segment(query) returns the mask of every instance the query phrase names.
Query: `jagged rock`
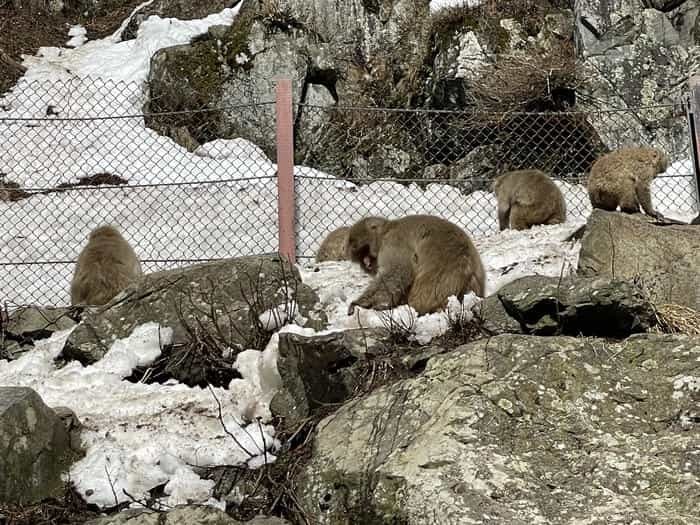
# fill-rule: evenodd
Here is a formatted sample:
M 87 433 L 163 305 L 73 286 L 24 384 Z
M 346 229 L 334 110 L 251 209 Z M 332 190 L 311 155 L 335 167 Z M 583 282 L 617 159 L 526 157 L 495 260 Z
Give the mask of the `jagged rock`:
M 585 276 L 608 276 L 631 281 L 636 280 L 650 295 L 653 303 L 675 303 L 700 310 L 700 230 L 690 225 L 672 225 L 660 226 L 653 224 L 653 219 L 641 214 L 630 215 L 618 212 L 608 212 L 595 209 L 589 218 L 581 244 L 578 267 L 578 274 Z
M 0 387 L 0 478 L 0 502 L 6 503 L 25 504 L 37 502 L 43 499 L 62 495 L 64 485 L 61 477 L 75 457 L 70 448 L 70 439 L 62 421 L 42 400 L 34 390 L 24 387 Z
M 579 70 L 583 81 L 579 87 L 581 110 L 596 110 L 603 103 L 616 108 L 633 108 L 653 106 L 653 110 L 620 112 L 611 117 L 592 119 L 592 123 L 608 147 L 616 147 L 622 144 L 636 144 L 647 143 L 674 151 L 683 151 L 688 143 L 687 122 L 678 118 L 674 104 L 681 100 L 687 89 L 686 79 L 700 68 L 700 49 L 697 44 L 698 1 L 674 2 L 671 9 L 652 8 L 651 3 L 638 0 L 623 0 L 612 3 L 607 0 L 577 0 L 575 9 Z
M 221 11 L 227 7 L 231 7 L 231 0 L 200 0 L 193 2 L 190 0 L 157 0 L 147 5 L 145 5 L 134 14 L 127 25 L 122 32 L 121 37 L 123 41 L 129 40 L 135 38 L 141 23 L 154 14 L 162 18 L 176 18 L 180 20 L 188 20 L 204 18 L 210 14 L 216 13 Z
M 569 525 L 573 523 L 694 523 L 700 503 L 700 463 L 697 452 L 700 424 L 697 365 L 700 354 L 700 337 L 657 335 L 634 336 L 620 343 L 581 338 L 504 335 L 477 341 L 431 359 L 423 375 L 398 382 L 350 402 L 318 424 L 310 461 L 297 478 L 298 500 L 311 522 L 322 524 L 357 523 L 492 523 Z
M 280 307 L 283 313 L 292 300 L 296 303 L 296 318 L 298 323 L 319 329 L 325 325 L 325 314 L 314 309 L 318 301 L 314 291 L 301 282 L 297 268 L 277 256 L 250 256 L 219 261 L 151 274 L 125 291 L 103 308 L 89 312 L 71 334 L 62 353 L 64 358 L 77 360 L 85 364 L 99 361 L 114 340 L 128 336 L 136 326 L 151 321 L 173 329 L 173 345 L 184 344 L 190 339 L 189 331 L 206 331 L 228 340 L 227 346 L 243 348 L 258 348 L 265 344 L 274 326 L 267 326 L 260 318 L 266 311 Z
M 499 297 L 497 293 L 487 297 L 481 302 L 479 307 L 478 316 L 483 324 L 483 328 L 495 335 L 507 333 L 512 333 L 516 334 L 522 332 L 519 322 L 509 315 Z
M 490 180 L 499 174 L 496 168 L 501 166 L 498 157 L 502 154 L 497 146 L 487 145 L 485 146 L 478 146 L 471 150 L 467 155 L 450 166 L 450 179 L 458 181 L 460 186 L 465 193 L 469 193 L 480 190 L 490 191 Z
M 282 379 L 283 387 L 272 400 L 271 409 L 274 414 L 285 418 L 287 423 L 293 425 L 306 418 L 319 408 L 327 405 L 340 403 L 348 399 L 362 380 L 353 366 L 358 360 L 387 353 L 386 332 L 379 329 L 372 330 L 356 329 L 309 337 L 288 333 L 280 333 L 277 367 Z
M 190 44 L 163 49 L 154 55 L 149 74 L 150 112 L 228 106 L 232 109 L 208 113 L 204 122 L 199 114 L 150 118 L 147 125 L 165 134 L 170 129 L 186 125 L 197 142 L 203 143 L 215 138 L 243 137 L 259 145 L 270 158 L 274 158 L 274 105 L 268 103 L 275 101 L 275 78 L 292 78 L 295 114 L 299 102 L 329 106 L 337 101 L 346 105 L 369 104 L 365 88 L 372 81 L 384 88 L 389 96 L 401 91 L 406 100 L 411 96 L 411 84 L 422 67 L 428 47 L 429 27 L 428 0 L 388 0 L 380 4 L 358 0 L 342 2 L 284 0 L 275 2 L 244 1 L 231 27 L 222 35 L 218 29 Z M 302 146 L 314 144 L 328 115 L 319 115 L 319 111 L 308 111 L 296 120 L 296 141 L 302 150 L 299 158 L 307 158 Z M 342 153 L 349 144 L 339 141 L 327 147 Z M 351 158 L 344 165 L 349 170 Z
M 76 325 L 82 314 L 82 308 L 70 307 L 55 307 L 25 306 L 16 309 L 10 313 L 7 324 L 4 328 L 4 351 L 2 356 L 12 359 L 27 350 L 33 348 L 35 341 L 49 337 L 53 332 L 68 329 Z
M 221 510 L 212 507 L 202 506 L 183 506 L 162 513 L 143 510 L 130 510 L 110 516 L 99 518 L 86 522 L 86 525 L 289 525 L 288 521 L 275 517 L 257 517 L 245 523 L 234 519 Z
M 518 322 L 525 333 L 545 335 L 558 334 L 624 337 L 634 333 L 644 332 L 656 324 L 655 311 L 642 290 L 629 281 L 617 280 L 604 277 L 567 277 L 562 279 L 542 276 L 528 276 L 516 280 L 506 285 L 498 291 L 498 296 L 508 314 Z

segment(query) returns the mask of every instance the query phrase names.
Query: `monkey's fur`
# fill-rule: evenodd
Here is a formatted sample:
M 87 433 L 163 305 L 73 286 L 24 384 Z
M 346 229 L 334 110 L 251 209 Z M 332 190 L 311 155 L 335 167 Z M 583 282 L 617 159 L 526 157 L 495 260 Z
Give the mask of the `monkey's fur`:
M 346 226 L 344 226 L 333 231 L 324 239 L 319 248 L 315 258 L 316 262 L 347 260 L 347 241 L 350 228 Z
M 138 279 L 142 274 L 140 261 L 130 245 L 114 227 L 107 225 L 94 229 L 90 234 L 87 244 L 79 255 L 70 288 L 71 300 L 72 305 L 82 304 L 93 305 L 104 305 L 130 284 Z
M 539 170 L 518 170 L 505 173 L 494 180 L 493 190 L 498 200 L 498 211 L 499 227 L 501 231 L 509 227 L 516 230 L 522 230 L 527 229 L 534 225 L 546 224 L 547 225 L 563 223 L 566 219 L 566 206 L 564 198 L 561 192 L 554 182 L 543 172 Z
M 655 211 L 652 205 L 650 186 L 654 177 L 668 168 L 668 160 L 664 152 L 658 149 L 646 147 L 633 147 L 620 149 L 604 155 L 595 161 L 591 169 L 587 185 L 590 198 L 593 207 L 609 211 L 616 211 L 618 207 L 624 213 L 639 213 L 641 207 L 647 215 L 660 219 L 664 218 L 659 212 Z
M 479 254 L 469 237 L 462 229 L 448 221 L 437 217 L 425 215 L 411 215 L 393 221 L 379 217 L 369 217 L 361 220 L 352 226 L 348 235 L 348 255 L 351 260 L 360 264 L 365 271 L 376 277 L 359 298 L 353 301 L 348 310 L 349 315 L 354 313 L 355 306 L 372 309 L 386 309 L 406 303 L 413 307 L 420 315 L 446 308 L 448 296 L 454 295 L 461 299 L 465 293 L 472 291 L 479 296 L 484 296 L 485 272 Z

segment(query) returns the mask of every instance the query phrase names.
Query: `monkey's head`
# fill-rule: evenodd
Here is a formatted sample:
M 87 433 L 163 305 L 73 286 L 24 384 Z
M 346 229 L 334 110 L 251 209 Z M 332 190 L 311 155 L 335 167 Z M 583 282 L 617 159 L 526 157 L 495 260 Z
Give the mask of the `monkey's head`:
M 89 235 L 89 239 L 103 238 L 114 237 L 121 237 L 121 235 L 116 228 L 110 225 L 103 225 L 91 231 Z
M 665 172 L 668 168 L 668 159 L 665 153 L 661 150 L 653 147 L 650 151 L 652 157 L 652 161 L 656 169 L 657 174 Z
M 372 275 L 377 274 L 377 260 L 382 238 L 384 227 L 388 220 L 380 217 L 367 217 L 354 224 L 349 230 L 347 244 L 347 257 L 352 261 L 360 264 L 363 270 Z

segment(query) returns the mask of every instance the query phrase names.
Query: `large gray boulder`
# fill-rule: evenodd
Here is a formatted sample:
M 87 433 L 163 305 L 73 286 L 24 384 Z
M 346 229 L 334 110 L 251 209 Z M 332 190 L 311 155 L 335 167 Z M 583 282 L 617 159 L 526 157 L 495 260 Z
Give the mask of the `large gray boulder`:
M 187 45 L 163 49 L 154 55 L 149 73 L 150 111 L 164 111 L 226 107 L 224 111 L 149 119 L 148 125 L 176 139 L 185 127 L 197 142 L 202 143 L 216 137 L 243 137 L 259 145 L 270 157 L 274 159 L 274 107 L 276 78 L 292 78 L 293 103 L 305 103 L 319 107 L 295 115 L 296 145 L 299 160 L 305 158 L 309 148 L 327 132 L 326 124 L 331 116 L 324 110 L 338 103 L 346 105 L 367 105 L 372 102 L 366 88 L 374 82 L 392 95 L 400 91 L 407 101 L 411 91 L 403 87 L 417 78 L 429 47 L 429 0 L 388 0 L 381 3 L 351 0 L 345 2 L 282 0 L 278 2 L 261 2 L 244 0 L 238 14 L 229 29 L 213 28 L 208 34 Z M 339 152 L 349 144 L 339 142 L 335 147 Z M 381 106 L 385 101 L 374 101 Z
M 324 335 L 306 336 L 290 333 L 281 333 L 279 339 L 277 368 L 282 380 L 282 387 L 275 395 L 270 406 L 273 413 L 284 418 L 288 426 L 297 425 L 320 408 L 344 402 L 351 397 L 366 378 L 367 366 L 361 366 L 369 360 L 388 353 L 387 334 L 383 329 L 356 329 L 336 332 Z
M 62 420 L 46 405 L 33 389 L 22 387 L 0 387 L 0 474 L 0 502 L 18 504 L 22 505 L 40 501 L 45 498 L 62 496 L 64 488 L 62 477 L 77 454 L 70 448 L 70 438 Z
M 297 268 L 278 256 L 251 256 L 206 263 L 148 275 L 102 308 L 88 312 L 80 324 L 71 334 L 62 353 L 64 358 L 78 360 L 86 365 L 102 358 L 114 340 L 128 336 L 136 326 L 152 321 L 173 329 L 173 345 L 184 344 L 207 333 L 226 346 L 239 349 L 264 347 L 272 331 L 288 321 L 319 329 L 325 325 L 325 315 L 316 309 L 318 300 L 315 292 L 301 281 Z
M 594 210 L 589 219 L 581 244 L 577 274 L 584 276 L 604 276 L 631 281 L 636 280 L 641 287 L 649 293 L 653 303 L 675 303 L 700 310 L 700 229 L 690 225 L 657 225 L 649 217 L 639 214 L 631 215 L 618 212 L 609 212 Z
M 49 337 L 53 332 L 68 329 L 76 325 L 82 315 L 81 308 L 69 307 L 45 307 L 32 305 L 18 308 L 10 313 L 6 326 L 3 326 L 4 338 L 4 348 L 0 348 L 0 358 L 12 359 L 17 357 L 23 352 L 33 348 L 35 341 Z
M 144 510 L 127 511 L 110 516 L 103 517 L 88 521 L 85 525 L 245 525 L 289 525 L 288 521 L 275 517 L 258 517 L 246 522 L 239 521 L 229 516 L 224 512 L 216 508 L 204 506 L 185 506 L 175 508 L 166 512 L 155 512 Z
M 699 34 L 697 28 L 699 3 L 695 0 L 650 2 L 642 0 L 576 0 L 575 5 L 578 58 L 580 77 L 583 81 L 579 87 L 581 108 L 596 110 L 602 103 L 615 108 L 635 108 L 645 106 L 654 106 L 650 110 L 619 112 L 591 120 L 608 147 L 646 142 L 671 150 L 683 151 L 688 142 L 687 124 L 684 119 L 678 117 L 678 108 L 672 105 L 680 102 L 687 91 L 686 82 L 689 76 L 697 72 L 700 66 Z
M 695 523 L 700 499 L 700 463 L 696 455 L 700 429 L 698 422 L 697 362 L 700 357 L 700 337 L 659 335 L 634 336 L 620 343 L 581 338 L 504 335 L 477 341 L 431 359 L 421 377 L 404 380 L 348 403 L 318 424 L 311 459 L 297 479 L 298 500 L 312 522 L 321 524 L 380 523 L 465 523 L 554 524 Z
M 654 308 L 641 289 L 629 281 L 611 279 L 607 277 L 571 277 L 561 278 L 542 276 L 527 276 L 512 282 L 500 289 L 497 295 L 509 316 L 518 322 L 523 332 L 541 335 L 563 334 L 621 338 L 636 333 L 645 332 L 657 324 Z

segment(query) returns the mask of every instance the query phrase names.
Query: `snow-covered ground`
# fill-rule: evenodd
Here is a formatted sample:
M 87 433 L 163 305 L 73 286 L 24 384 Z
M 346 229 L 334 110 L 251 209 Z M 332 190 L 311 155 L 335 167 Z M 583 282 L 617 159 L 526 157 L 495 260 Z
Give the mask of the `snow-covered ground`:
M 67 303 L 72 264 L 91 229 L 107 221 L 119 226 L 150 270 L 178 264 L 171 259 L 206 259 L 277 250 L 277 209 L 276 167 L 257 146 L 241 139 L 209 142 L 193 154 L 145 126 L 141 113 L 150 57 L 160 48 L 185 42 L 214 24 L 229 24 L 237 12 L 235 7 L 202 20 L 182 21 L 152 17 L 141 25 L 136 39 L 120 43 L 118 35 L 84 43 L 81 28 L 71 29 L 70 49 L 47 48 L 23 61 L 29 70 L 15 89 L 0 101 L 0 173 L 27 188 L 52 188 L 102 171 L 118 175 L 129 181 L 129 187 L 102 190 L 86 189 L 46 194 L 15 202 L 0 202 L 0 262 L 27 263 L 46 260 L 44 266 L 0 266 L 0 299 L 19 303 Z M 236 366 L 243 377 L 232 382 L 228 389 L 198 389 L 175 383 L 147 385 L 124 381 L 134 367 L 147 365 L 160 354 L 159 343 L 167 342 L 171 328 L 148 324 L 136 328 L 129 338 L 116 342 L 102 361 L 87 367 L 73 362 L 58 370 L 53 362 L 69 333 L 63 332 L 41 342 L 15 362 L 0 362 L 0 385 L 26 385 L 36 389 L 49 406 L 70 406 L 85 425 L 86 457 L 73 466 L 69 475 L 88 502 L 106 506 L 114 504 L 113 487 L 120 502 L 126 500 L 122 487 L 138 499 L 150 488 L 166 482 L 167 505 L 191 500 L 219 504 L 210 499 L 212 482 L 200 480 L 191 466 L 247 463 L 252 467 L 274 459 L 274 429 L 269 424 L 269 401 L 278 383 L 275 367 L 278 335 L 274 335 L 265 351 L 248 350 L 238 356 Z M 569 207 L 569 220 L 564 225 L 536 227 L 526 232 L 498 232 L 493 194 L 481 192 L 465 195 L 453 187 L 433 183 L 424 188 L 382 181 L 359 187 L 306 167 L 296 167 L 299 253 L 311 256 L 327 232 L 369 214 L 397 217 L 411 213 L 437 213 L 465 228 L 472 235 L 487 268 L 487 293 L 522 275 L 567 275 L 576 266 L 579 244 L 563 240 L 584 221 L 590 210 L 583 187 L 559 182 Z M 303 280 L 316 290 L 329 318 L 328 330 L 386 325 L 388 314 L 402 326 L 411 326 L 420 342 L 446 331 L 448 317 L 464 310 L 453 301 L 448 311 L 419 317 L 406 305 L 384 314 L 360 309 L 356 316 L 346 316 L 348 304 L 368 284 L 368 277 L 349 262 L 332 262 L 316 265 L 304 260 L 300 268 Z M 686 220 L 695 215 L 691 205 L 671 206 L 659 195 L 690 194 L 693 190 L 691 178 L 657 178 L 654 184 L 655 205 L 665 214 Z M 224 431 L 217 416 L 216 398 L 221 402 L 225 427 L 237 437 L 243 449 Z M 668 172 L 692 173 L 686 160 L 676 162 Z M 291 324 L 282 329 L 307 334 L 314 332 Z M 96 116 L 111 117 L 98 120 L 64 120 Z M 470 296 L 463 301 L 467 312 L 475 299 Z M 52 121 L 42 120 L 51 106 Z M 262 426 L 249 419 L 260 415 Z

